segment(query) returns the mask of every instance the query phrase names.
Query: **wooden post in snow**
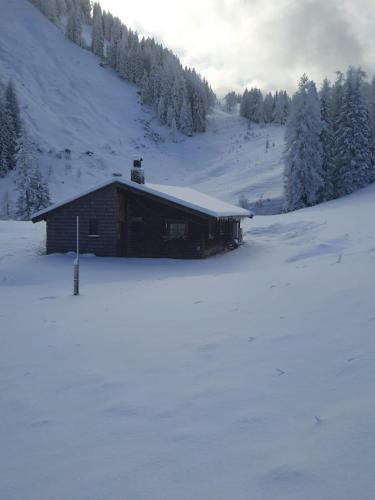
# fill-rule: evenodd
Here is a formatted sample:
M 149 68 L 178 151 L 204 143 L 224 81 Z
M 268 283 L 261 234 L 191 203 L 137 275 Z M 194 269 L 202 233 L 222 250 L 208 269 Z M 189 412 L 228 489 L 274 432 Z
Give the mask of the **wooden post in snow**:
M 77 296 L 79 295 L 79 216 L 77 216 L 76 228 L 77 232 L 76 238 L 77 240 L 77 245 L 76 258 L 74 261 L 74 295 Z

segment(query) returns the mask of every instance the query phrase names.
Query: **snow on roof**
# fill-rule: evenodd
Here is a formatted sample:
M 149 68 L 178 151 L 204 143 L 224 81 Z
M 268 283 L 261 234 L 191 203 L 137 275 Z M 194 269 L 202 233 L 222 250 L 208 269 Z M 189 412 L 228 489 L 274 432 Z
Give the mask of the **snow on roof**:
M 184 187 L 177 186 L 150 184 L 139 184 L 129 180 L 117 179 L 111 179 L 92 188 L 48 207 L 32 215 L 31 221 L 58 208 L 100 189 L 115 183 L 141 191 L 164 199 L 177 204 L 196 211 L 216 218 L 231 217 L 250 217 L 254 214 L 250 211 L 242 208 L 222 201 L 193 189 Z

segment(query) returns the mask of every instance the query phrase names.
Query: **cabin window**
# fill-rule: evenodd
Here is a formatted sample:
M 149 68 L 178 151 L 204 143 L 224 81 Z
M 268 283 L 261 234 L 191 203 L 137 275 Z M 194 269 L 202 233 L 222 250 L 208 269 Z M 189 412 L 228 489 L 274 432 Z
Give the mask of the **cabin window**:
M 187 235 L 187 224 L 183 221 L 168 221 L 166 224 L 166 235 L 167 239 L 171 240 L 180 239 L 184 239 Z
M 89 236 L 99 236 L 99 223 L 98 219 L 94 219 L 94 218 L 89 220 Z

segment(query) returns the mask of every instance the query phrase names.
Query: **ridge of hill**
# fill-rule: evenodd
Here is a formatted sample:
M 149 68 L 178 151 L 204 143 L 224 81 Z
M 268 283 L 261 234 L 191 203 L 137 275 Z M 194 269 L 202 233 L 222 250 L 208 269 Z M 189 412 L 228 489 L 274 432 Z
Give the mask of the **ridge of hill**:
M 233 203 L 243 194 L 252 202 L 260 198 L 279 198 L 281 194 L 281 154 L 283 146 L 283 128 L 279 126 L 261 127 L 252 123 L 251 130 L 245 119 L 215 109 L 209 117 L 207 132 L 188 138 L 178 134 L 176 144 L 172 141 L 169 129 L 159 125 L 149 108 L 142 106 L 135 86 L 121 79 L 110 69 L 100 67 L 98 57 L 67 40 L 59 29 L 51 23 L 26 0 L 1 0 L 0 32 L 0 75 L 4 82 L 10 78 L 14 80 L 21 105 L 22 116 L 32 136 L 38 144 L 41 169 L 49 185 L 53 202 L 88 188 L 118 172 L 128 177 L 130 164 L 135 154 L 144 157 L 147 180 L 156 183 L 188 185 Z M 5 179 L 0 179 L 0 206 L 7 192 L 14 201 L 13 174 Z M 267 140 L 271 146 L 266 153 Z

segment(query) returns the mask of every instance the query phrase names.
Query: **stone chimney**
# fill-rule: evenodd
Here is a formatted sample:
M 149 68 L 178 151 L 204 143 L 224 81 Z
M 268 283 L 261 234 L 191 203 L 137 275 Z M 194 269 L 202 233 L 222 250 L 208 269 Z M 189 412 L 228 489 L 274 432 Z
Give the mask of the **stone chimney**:
M 141 158 L 139 159 L 135 159 L 133 162 L 133 167 L 131 170 L 131 181 L 135 182 L 139 184 L 144 184 L 145 182 L 145 178 L 144 171 L 142 167 L 142 165 L 143 159 Z

